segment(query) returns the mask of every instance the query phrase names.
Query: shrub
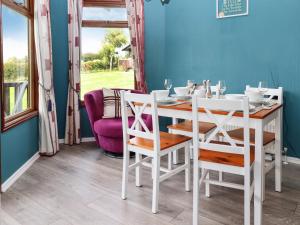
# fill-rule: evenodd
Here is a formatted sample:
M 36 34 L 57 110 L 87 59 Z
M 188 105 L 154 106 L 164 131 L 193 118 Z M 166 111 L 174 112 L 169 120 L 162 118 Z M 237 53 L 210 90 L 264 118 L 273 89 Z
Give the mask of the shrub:
M 83 62 L 82 65 L 82 71 L 86 71 L 84 72 L 90 71 L 105 70 L 106 68 L 106 63 L 101 60 L 94 60 L 92 61 Z

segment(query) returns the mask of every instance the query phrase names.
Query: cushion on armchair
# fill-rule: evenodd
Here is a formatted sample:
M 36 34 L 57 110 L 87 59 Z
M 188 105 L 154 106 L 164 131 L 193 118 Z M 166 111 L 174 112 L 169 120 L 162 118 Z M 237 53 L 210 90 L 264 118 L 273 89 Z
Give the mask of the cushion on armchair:
M 104 88 L 103 89 L 103 101 L 104 107 L 103 118 L 120 118 L 121 116 L 121 104 L 120 99 L 121 95 L 120 91 L 122 90 L 115 90 Z M 134 116 L 132 111 L 129 105 L 127 107 L 127 113 L 129 117 Z

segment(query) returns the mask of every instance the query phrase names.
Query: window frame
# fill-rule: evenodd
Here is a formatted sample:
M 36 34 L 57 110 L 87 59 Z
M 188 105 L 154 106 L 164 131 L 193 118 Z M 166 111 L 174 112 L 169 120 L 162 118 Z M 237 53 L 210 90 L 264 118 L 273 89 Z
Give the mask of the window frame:
M 129 28 L 128 21 L 122 20 L 82 20 L 82 28 Z M 106 8 L 104 7 L 111 8 L 126 8 L 126 5 L 125 0 L 84 0 L 83 3 L 83 7 L 86 8 L 92 8 L 99 7 Z M 80 99 L 81 107 L 85 107 L 85 105 L 84 100 Z
M 27 0 L 26 6 L 18 5 L 12 0 L 0 0 L 0 48 L 0 72 L 3 76 L 0 76 L 1 105 L 1 131 L 3 132 L 8 130 L 38 115 L 38 80 L 36 62 L 36 57 L 34 35 L 34 0 Z M 30 68 L 29 79 L 29 88 L 28 90 L 30 102 L 29 108 L 15 115 L 10 116 L 5 119 L 4 98 L 4 80 L 3 71 L 4 67 L 3 62 L 3 41 L 2 18 L 2 7 L 3 5 L 28 18 L 28 48 L 29 50 L 28 55 Z

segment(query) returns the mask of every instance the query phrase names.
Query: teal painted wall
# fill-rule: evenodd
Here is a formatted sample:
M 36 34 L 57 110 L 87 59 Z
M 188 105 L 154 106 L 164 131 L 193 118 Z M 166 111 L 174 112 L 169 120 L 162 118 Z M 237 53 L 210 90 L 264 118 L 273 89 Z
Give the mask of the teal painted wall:
M 216 1 L 208 0 L 195 0 L 181 1 L 171 0 L 170 4 L 166 6 L 165 19 L 165 73 L 154 79 L 148 78 L 151 87 L 161 88 L 165 74 L 172 79 L 175 85 L 184 85 L 187 79 L 193 79 L 199 82 L 205 79 L 209 79 L 216 83 L 219 78 L 227 81 L 228 93 L 235 93 L 242 92 L 246 84 L 257 85 L 258 80 L 267 80 L 272 87 L 282 86 L 285 90 L 285 117 L 284 142 L 289 148 L 289 155 L 300 157 L 300 149 L 297 144 L 300 131 L 299 123 L 300 97 L 300 28 L 298 14 L 300 10 L 300 0 L 291 0 L 283 2 L 270 0 L 258 1 L 249 0 L 251 13 L 247 16 L 217 20 L 215 13 Z
M 54 86 L 56 99 L 57 112 L 58 126 L 58 134 L 60 139 L 64 137 L 65 127 L 66 107 L 67 103 L 68 81 L 68 23 L 67 4 L 67 0 L 51 0 L 50 3 L 51 16 L 52 34 L 53 63 L 54 82 Z
M 1 134 L 1 158 L 2 174 L 2 178 L 1 183 L 5 182 L 5 181 L 35 154 L 38 150 L 38 118 L 36 117 L 26 122 Z

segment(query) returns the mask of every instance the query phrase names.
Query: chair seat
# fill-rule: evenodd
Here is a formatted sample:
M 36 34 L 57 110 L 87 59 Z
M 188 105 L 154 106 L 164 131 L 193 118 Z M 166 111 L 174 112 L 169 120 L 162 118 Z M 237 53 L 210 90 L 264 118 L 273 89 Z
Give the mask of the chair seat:
M 236 154 L 230 153 L 219 152 L 215 150 L 214 151 L 205 149 L 200 149 L 199 152 L 199 158 L 197 158 L 201 161 L 203 161 L 215 163 L 227 165 L 239 167 L 244 167 L 244 155 L 240 154 Z M 254 146 L 251 146 L 250 149 L 250 166 L 254 161 L 255 157 L 255 153 Z M 222 143 L 224 142 L 218 142 L 214 141 L 214 143 L 224 144 Z M 227 142 L 226 145 L 228 145 Z
M 239 128 L 227 132 L 229 136 L 233 139 L 240 141 L 244 141 L 244 132 L 243 128 Z M 275 133 L 267 132 L 265 131 L 263 135 L 263 144 L 264 146 L 274 141 L 275 141 Z M 254 129 L 250 129 L 250 142 L 253 146 L 255 143 L 255 131 Z
M 179 130 L 188 132 L 192 132 L 192 121 L 185 121 L 177 124 L 171 125 L 168 126 L 169 129 Z M 199 133 L 201 134 L 205 134 L 212 130 L 212 129 L 216 128 L 216 125 L 213 123 L 203 122 L 199 122 Z
M 160 132 L 160 149 L 163 150 L 167 149 L 174 146 L 185 142 L 191 140 L 191 138 L 181 135 L 177 135 L 164 132 Z M 153 150 L 153 140 L 148 139 L 144 138 L 137 137 L 130 139 L 129 144 L 132 145 L 136 146 L 149 150 Z

